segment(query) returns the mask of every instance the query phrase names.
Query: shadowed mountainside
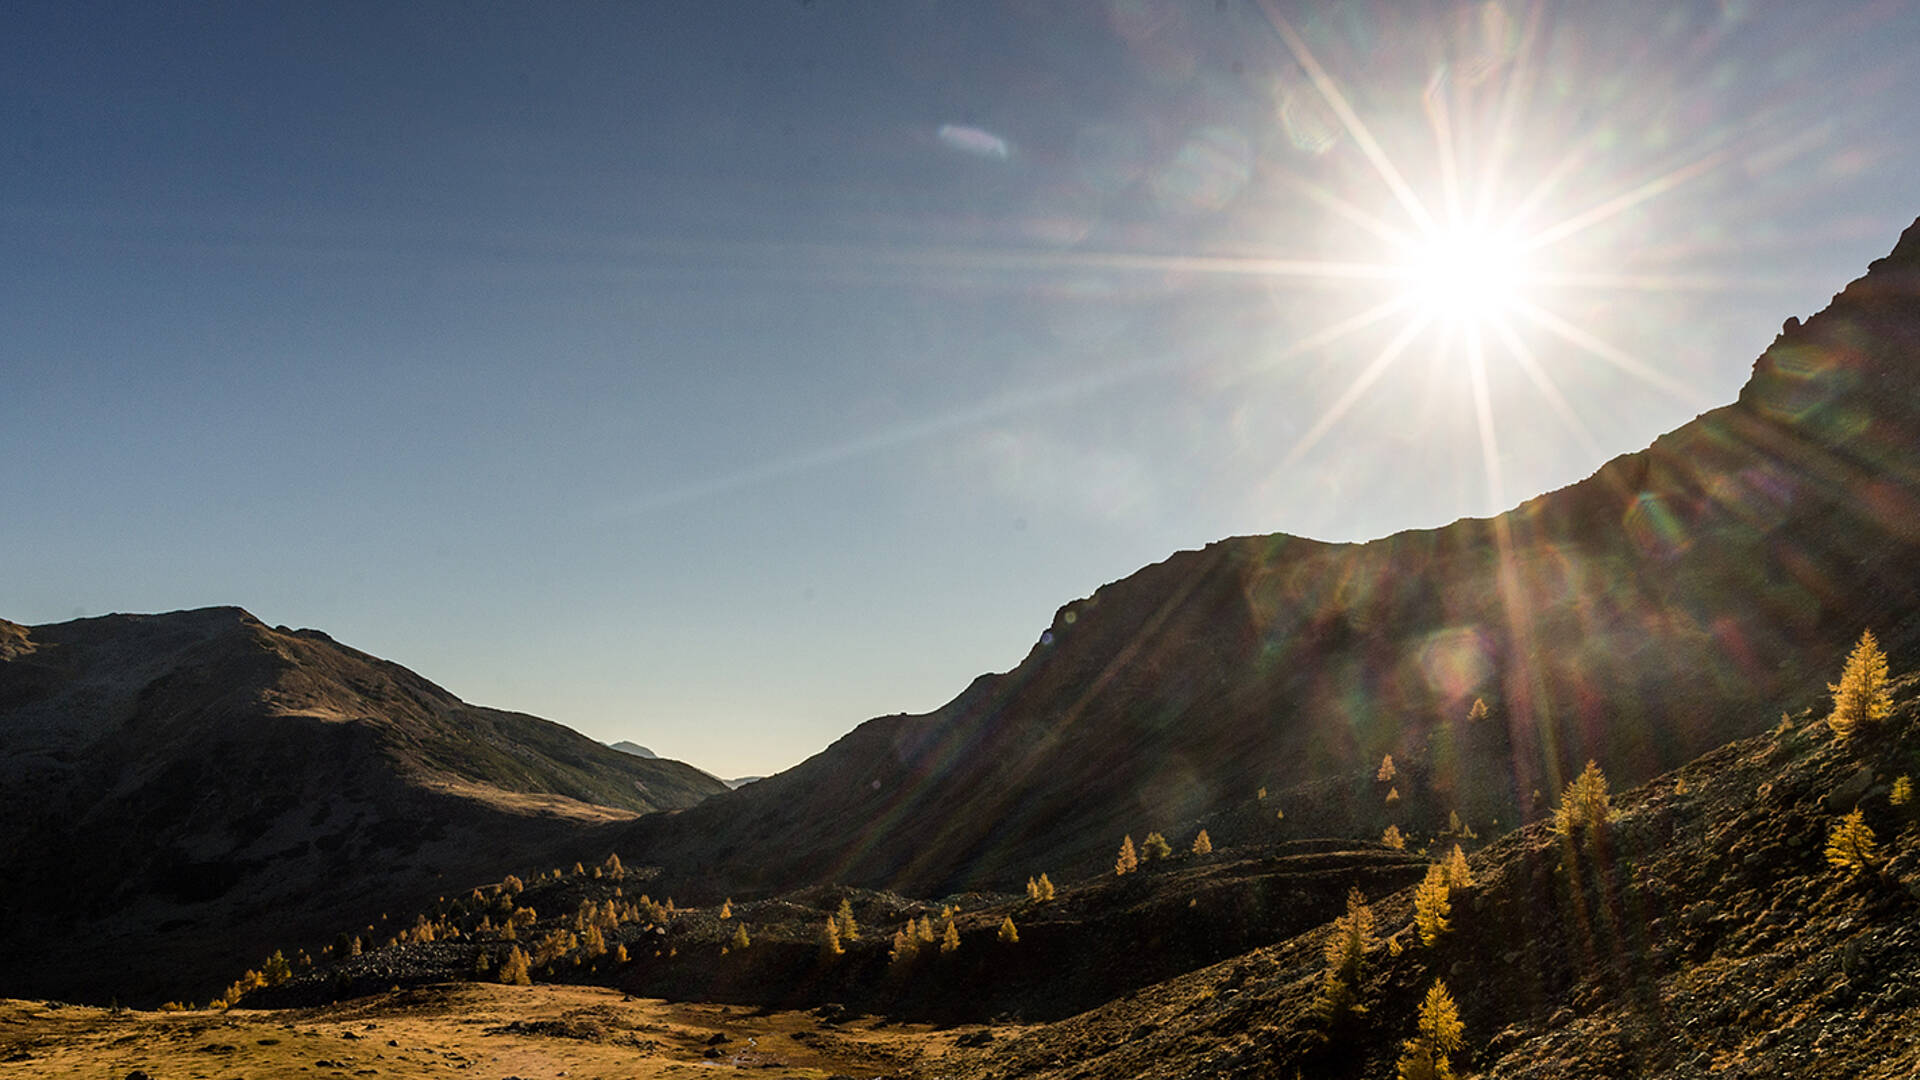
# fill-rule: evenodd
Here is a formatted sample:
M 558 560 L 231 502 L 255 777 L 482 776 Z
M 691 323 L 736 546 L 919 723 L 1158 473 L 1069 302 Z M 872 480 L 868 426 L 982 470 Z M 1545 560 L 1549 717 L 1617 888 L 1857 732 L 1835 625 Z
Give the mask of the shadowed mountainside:
M 1711 411 L 1581 481 L 1497 516 L 1355 544 L 1328 544 L 1282 535 L 1231 539 L 1174 556 L 1066 606 L 1014 671 L 983 677 L 933 714 L 872 719 L 800 766 L 678 815 L 635 822 L 619 849 L 663 866 L 683 893 L 773 891 L 826 880 L 928 895 L 969 887 L 1010 887 L 1038 869 L 1090 868 L 1110 856 L 1121 835 L 1217 817 L 1237 821 L 1262 786 L 1302 833 L 1376 835 L 1388 823 L 1431 833 L 1455 808 L 1477 829 L 1529 819 L 1589 756 L 1622 782 L 1635 783 L 1754 729 L 1767 703 L 1807 704 L 1863 626 L 1902 652 L 1920 643 L 1920 222 L 1804 326 L 1791 319 L 1734 404 Z M 1385 808 L 1372 771 L 1388 752 L 1401 763 L 1398 805 Z M 1492 706 L 1488 720 L 1465 721 L 1476 696 Z
M 268 941 L 333 930 L 492 874 L 502 861 L 565 857 L 606 822 L 690 805 L 726 787 L 685 763 L 630 756 L 536 717 L 473 706 L 404 668 L 340 645 L 319 631 L 267 627 L 236 607 L 157 615 L 116 615 L 32 628 L 0 622 L 0 850 L 9 870 L 6 993 L 77 996 L 178 992 L 225 973 Z

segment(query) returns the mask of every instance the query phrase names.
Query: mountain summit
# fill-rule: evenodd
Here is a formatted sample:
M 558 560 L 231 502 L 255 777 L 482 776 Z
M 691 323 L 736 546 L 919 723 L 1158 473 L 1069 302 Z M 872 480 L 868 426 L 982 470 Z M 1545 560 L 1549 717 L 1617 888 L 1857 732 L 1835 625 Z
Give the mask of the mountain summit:
M 1532 819 L 1589 757 L 1623 783 L 1635 783 L 1754 730 L 1769 703 L 1810 701 L 1864 626 L 1898 654 L 1920 644 L 1920 240 L 1920 224 L 1804 325 L 1789 320 L 1738 399 L 1606 464 L 1587 479 L 1496 516 L 1354 544 L 1327 544 L 1280 534 L 1230 539 L 1178 554 L 1062 607 L 1023 662 L 1007 674 L 984 676 L 933 714 L 873 719 L 796 768 L 678 815 L 634 823 L 627 846 L 689 881 L 775 889 L 831 880 L 927 895 L 962 887 L 1011 887 L 1040 868 L 1090 867 L 1110 858 L 1121 837 L 1208 823 L 1217 843 L 1285 816 L 1294 834 L 1377 836 L 1386 825 L 1433 832 L 1454 813 L 1482 831 Z M 1387 754 L 1401 765 L 1391 806 L 1375 769 Z
M 273 942 L 376 919 L 386 904 L 433 896 L 510 863 L 557 858 L 599 827 L 653 811 L 686 807 L 726 787 L 682 762 L 635 758 L 536 717 L 473 706 L 407 669 L 341 645 L 320 631 L 267 627 L 240 608 L 223 607 L 156 615 L 115 615 L 44 626 L 0 625 L 0 835 L 18 916 L 6 922 L 11 994 L 87 996 L 111 969 L 120 994 L 176 992 Z

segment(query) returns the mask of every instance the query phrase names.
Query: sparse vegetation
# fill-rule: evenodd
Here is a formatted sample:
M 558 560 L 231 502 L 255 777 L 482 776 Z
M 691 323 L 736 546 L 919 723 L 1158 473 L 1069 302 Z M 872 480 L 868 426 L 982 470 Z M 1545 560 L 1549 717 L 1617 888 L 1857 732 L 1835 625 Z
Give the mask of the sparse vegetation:
M 1887 716 L 1891 709 L 1888 661 L 1869 629 L 1863 632 L 1856 646 L 1847 659 L 1840 682 L 1829 686 L 1833 699 L 1833 708 L 1826 722 L 1842 743 L 1869 735 Z

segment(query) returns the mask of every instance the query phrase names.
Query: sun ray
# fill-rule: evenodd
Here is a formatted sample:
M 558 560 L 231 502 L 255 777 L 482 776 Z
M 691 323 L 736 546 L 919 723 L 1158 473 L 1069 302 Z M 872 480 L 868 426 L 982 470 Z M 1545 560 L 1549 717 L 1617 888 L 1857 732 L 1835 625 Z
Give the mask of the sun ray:
M 1466 328 L 1467 338 L 1467 360 L 1484 467 L 1487 475 L 1488 493 L 1494 511 L 1506 509 L 1506 498 L 1487 377 L 1483 342 L 1478 325 L 1471 325 Z
M 1548 403 L 1549 407 L 1573 435 L 1590 458 L 1603 459 L 1605 455 L 1597 440 L 1577 414 L 1548 373 L 1505 319 L 1491 320 L 1490 326 L 1536 389 Z
M 1313 55 L 1304 40 L 1279 11 L 1274 0 L 1263 0 L 1262 7 L 1269 20 L 1322 96 L 1393 194 L 1421 229 L 1430 231 L 1435 225 L 1432 217 L 1329 75 Z
M 1282 174 L 1277 178 L 1326 209 L 1396 248 L 1402 248 L 1414 242 L 1412 236 L 1404 230 L 1395 227 L 1334 194 L 1319 185 L 1293 174 Z
M 1533 249 L 1543 248 L 1600 223 L 1650 199 L 1657 197 L 1706 172 L 1726 159 L 1729 150 L 1723 147 L 1667 172 L 1630 190 L 1536 232 L 1525 243 Z
M 1410 320 L 1367 366 L 1282 459 L 1281 466 L 1285 467 L 1295 463 L 1337 424 L 1365 392 L 1428 325 L 1430 318 L 1423 316 Z
M 1435 141 L 1443 195 L 1449 221 L 1457 223 L 1462 220 L 1463 214 L 1459 168 L 1456 157 L 1446 83 L 1447 69 L 1442 65 L 1429 80 L 1423 98 L 1428 122 Z
M 1543 271 L 1534 275 L 1534 280 L 1545 286 L 1600 290 L 1674 292 L 1730 292 L 1795 289 L 1806 284 L 1783 277 L 1741 277 L 1719 274 L 1639 274 L 1592 272 Z
M 1711 403 L 1709 398 L 1697 389 L 1667 375 L 1620 349 L 1534 304 L 1517 302 L 1514 309 L 1555 335 L 1653 386 L 1692 407 L 1706 407 Z
M 1224 377 L 1219 385 L 1228 386 L 1304 353 L 1329 345 L 1379 322 L 1404 309 L 1407 305 L 1405 298 L 1393 297 L 1345 319 L 1340 320 L 1291 343 L 1280 351 L 1243 364 L 1239 370 Z
M 1505 83 L 1477 194 L 1475 220 L 1487 220 L 1492 214 L 1494 200 L 1501 186 L 1500 181 L 1520 112 L 1520 107 L 1532 85 L 1536 68 L 1532 60 L 1532 51 L 1537 38 L 1542 16 L 1542 4 L 1536 3 L 1530 7 L 1526 26 L 1516 47 L 1514 61 Z

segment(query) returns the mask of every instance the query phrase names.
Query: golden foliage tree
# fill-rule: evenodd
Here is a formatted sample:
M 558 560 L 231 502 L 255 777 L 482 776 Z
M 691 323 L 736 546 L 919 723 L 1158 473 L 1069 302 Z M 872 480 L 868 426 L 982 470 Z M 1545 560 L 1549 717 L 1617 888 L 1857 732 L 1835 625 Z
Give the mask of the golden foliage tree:
M 624 876 L 624 867 L 617 853 L 610 853 L 603 863 L 601 868 L 605 877 L 620 881 Z
M 850 942 L 859 940 L 859 929 L 849 899 L 843 899 L 836 915 L 840 935 L 843 940 Z
M 730 941 L 731 948 L 736 951 L 743 950 L 751 946 L 751 940 L 747 927 L 744 922 L 739 924 Z
M 1468 722 L 1476 722 L 1484 720 L 1488 717 L 1489 711 L 1484 699 L 1477 696 L 1467 716 Z
M 1430 865 L 1425 877 L 1415 891 L 1414 906 L 1415 924 L 1422 944 L 1431 948 L 1449 928 L 1450 902 L 1447 870 L 1441 864 Z
M 844 954 L 845 949 L 840 936 L 838 922 L 830 917 L 825 920 L 824 928 L 821 939 L 821 949 L 823 957 L 829 960 Z
M 1590 840 L 1594 839 L 1615 816 L 1611 807 L 1607 781 L 1595 762 L 1590 760 L 1581 774 L 1564 788 L 1560 802 L 1555 809 L 1552 831 L 1563 836 L 1571 836 L 1583 831 Z
M 1384 801 L 1387 806 L 1392 806 L 1398 803 L 1401 798 L 1396 786 L 1390 789 L 1386 796 Z
M 1462 848 L 1459 844 L 1455 844 L 1445 864 L 1448 881 L 1451 888 L 1470 888 L 1476 883 Z
M 997 932 L 997 938 L 1000 942 L 1008 944 L 1017 944 L 1019 940 L 1017 928 L 1010 915 L 1004 917 Z
M 292 977 L 292 967 L 282 950 L 277 950 L 264 962 L 261 972 L 265 985 L 271 987 L 283 984 Z
M 915 926 L 911 920 L 904 927 L 893 934 L 889 954 L 890 963 L 903 964 L 911 960 L 917 954 L 920 944 Z M 838 927 L 831 918 L 828 925 Z
M 1459 1018 L 1457 1008 L 1443 982 L 1437 980 L 1428 992 L 1420 1008 L 1416 1037 L 1403 1042 L 1403 1052 L 1397 1067 L 1399 1080 L 1450 1080 L 1454 1075 L 1448 1058 L 1462 1046 L 1464 1027 Z
M 1857 873 L 1870 869 L 1879 857 L 1876 837 L 1864 820 L 1863 811 L 1856 809 L 1843 817 L 1831 830 L 1825 850 L 1825 858 L 1832 867 Z
M 1383 833 L 1380 841 L 1385 845 L 1396 850 L 1405 850 L 1405 838 L 1397 826 L 1389 825 Z
M 961 940 L 954 922 L 948 918 L 940 945 L 940 950 L 943 955 L 955 953 L 961 947 Z
M 1043 872 L 1039 877 L 1037 884 L 1037 899 L 1043 902 L 1053 901 L 1056 897 L 1056 889 L 1047 874 Z
M 1211 855 L 1213 848 L 1207 829 L 1202 828 L 1195 837 L 1191 847 L 1191 854 L 1198 856 Z
M 1889 791 L 1889 800 L 1892 805 L 1898 807 L 1906 806 L 1913 801 L 1913 781 L 1909 775 L 1901 775 L 1893 781 Z
M 507 954 L 498 967 L 497 979 L 501 984 L 525 986 L 531 985 L 530 964 L 527 954 L 516 945 L 510 948 Z
M 1115 864 L 1115 875 L 1123 875 L 1135 871 L 1138 867 L 1139 862 L 1134 843 L 1128 834 L 1123 840 Z
M 1888 683 L 1889 675 L 1887 658 L 1870 631 L 1863 631 L 1858 643 L 1847 659 L 1840 683 L 1828 685 L 1833 697 L 1833 709 L 1826 722 L 1843 743 L 1858 735 L 1865 735 L 1885 719 L 1892 707 Z
M 1149 833 L 1142 844 L 1141 851 L 1142 861 L 1155 860 L 1163 860 L 1169 857 L 1172 852 L 1171 846 L 1161 833 L 1155 831 Z
M 1352 888 L 1348 894 L 1346 912 L 1334 921 L 1324 951 L 1326 965 L 1316 1003 L 1317 1008 L 1329 1021 L 1348 1013 L 1363 1013 L 1366 1009 L 1358 1002 L 1358 992 L 1366 956 L 1376 945 L 1374 915 L 1358 888 Z
M 1394 780 L 1397 774 L 1391 754 L 1385 754 L 1376 775 L 1376 782 L 1390 782 Z

